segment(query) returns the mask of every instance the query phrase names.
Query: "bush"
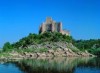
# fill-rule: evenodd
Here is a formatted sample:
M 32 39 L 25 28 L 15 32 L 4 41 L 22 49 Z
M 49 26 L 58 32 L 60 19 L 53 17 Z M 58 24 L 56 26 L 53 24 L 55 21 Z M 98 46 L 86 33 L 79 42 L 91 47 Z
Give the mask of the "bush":
M 96 48 L 98 49 L 94 48 L 92 49 L 87 50 L 91 53 L 100 57 L 100 48 Z
M 12 45 L 8 42 L 6 42 L 3 47 L 3 51 L 5 52 L 6 51 L 11 51 L 13 49 Z

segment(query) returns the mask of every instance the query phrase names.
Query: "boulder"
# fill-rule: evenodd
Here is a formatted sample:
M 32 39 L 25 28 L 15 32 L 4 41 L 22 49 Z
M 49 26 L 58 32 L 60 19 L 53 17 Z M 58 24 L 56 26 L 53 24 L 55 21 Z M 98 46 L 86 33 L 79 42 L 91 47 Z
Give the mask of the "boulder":
M 49 50 L 46 52 L 53 54 L 54 52 L 54 50 Z
M 55 55 L 51 53 L 46 53 L 46 57 L 53 57 Z
M 70 50 L 67 48 L 62 49 L 65 51 L 66 51 Z

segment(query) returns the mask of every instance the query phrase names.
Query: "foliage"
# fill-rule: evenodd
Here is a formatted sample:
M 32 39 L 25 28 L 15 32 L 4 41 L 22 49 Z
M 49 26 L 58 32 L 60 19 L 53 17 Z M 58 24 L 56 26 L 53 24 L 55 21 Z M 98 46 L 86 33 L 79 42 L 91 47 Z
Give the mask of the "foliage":
M 5 43 L 3 47 L 3 51 L 5 52 L 6 51 L 11 51 L 13 48 L 17 48 L 13 50 L 15 50 L 20 52 L 22 51 L 31 52 L 44 52 L 48 50 L 46 49 L 27 49 L 29 45 L 40 44 L 46 42 L 66 42 L 70 44 L 71 43 L 77 47 L 76 49 L 75 47 L 75 49 L 69 46 L 69 48 L 76 52 L 80 51 L 77 49 L 80 49 L 82 51 L 88 50 L 90 52 L 96 55 L 99 55 L 100 57 L 100 39 L 94 40 L 96 39 L 84 40 L 76 40 L 71 37 L 72 36 L 67 36 L 57 32 L 46 32 L 42 34 L 34 34 L 30 33 L 28 36 L 21 39 L 17 42 L 12 44 L 11 44 L 8 42 Z M 20 51 L 21 47 L 23 49 Z
M 33 48 L 35 49 L 31 48 L 26 49 L 28 48 L 24 49 L 13 49 L 19 53 L 28 52 L 34 53 L 37 52 L 41 53 L 46 52 L 49 50 L 46 48 L 39 48 L 37 49 Z
M 73 44 L 78 48 L 83 51 L 86 50 L 87 50 L 92 53 L 96 55 L 99 55 L 100 57 L 100 39 L 95 40 L 97 39 L 91 39 L 89 40 L 73 40 Z
M 35 34 L 31 34 L 31 32 L 28 36 L 21 39 L 17 42 L 11 45 L 16 48 L 22 47 L 23 48 L 27 48 L 28 45 L 37 44 L 45 42 L 55 42 L 64 41 L 70 43 L 72 42 L 72 37 L 70 36 L 62 35 L 61 33 L 53 32 L 46 32 L 42 34 L 37 34 L 39 35 Z
M 5 58 L 10 57 L 12 56 L 8 53 L 7 54 L 7 50 L 6 52 L 2 52 L 0 53 L 0 57 L 7 57 Z
M 6 51 L 11 51 L 13 49 L 12 45 L 8 42 L 6 42 L 3 47 L 3 51 L 5 52 Z
M 100 48 L 94 48 L 92 49 L 88 49 L 89 52 L 94 54 L 98 56 L 100 56 Z

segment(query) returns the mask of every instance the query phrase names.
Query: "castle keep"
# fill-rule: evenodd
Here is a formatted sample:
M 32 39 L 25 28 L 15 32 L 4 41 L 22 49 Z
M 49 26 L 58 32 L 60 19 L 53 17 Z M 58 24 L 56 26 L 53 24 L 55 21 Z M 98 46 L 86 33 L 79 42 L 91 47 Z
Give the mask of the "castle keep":
M 66 35 L 70 35 L 68 31 L 67 30 L 63 30 L 62 27 L 62 23 L 60 22 L 56 22 L 52 20 L 53 19 L 49 17 L 45 19 L 47 20 L 41 24 L 40 27 L 39 32 L 40 34 L 46 32 L 58 32 Z

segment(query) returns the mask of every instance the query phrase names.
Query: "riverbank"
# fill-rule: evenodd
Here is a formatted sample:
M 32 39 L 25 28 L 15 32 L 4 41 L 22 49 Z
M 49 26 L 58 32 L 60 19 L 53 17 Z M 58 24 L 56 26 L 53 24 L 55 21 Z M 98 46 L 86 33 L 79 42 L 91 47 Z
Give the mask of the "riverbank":
M 54 50 L 52 49 L 46 51 L 48 52 L 20 52 L 20 53 L 16 51 L 9 52 L 3 53 L 0 54 L 0 59 L 28 59 L 29 57 L 29 59 L 33 58 L 42 57 L 94 57 L 94 55 L 89 53 L 89 52 L 86 51 L 84 52 L 79 51 L 81 52 L 74 52 L 70 49 L 67 48 L 63 49 L 57 48 L 59 49 Z
M 13 73 L 16 71 L 14 70 L 12 70 L 16 68 L 20 71 L 20 70 L 23 71 L 25 72 L 21 72 L 22 73 L 70 73 L 68 72 L 73 73 L 77 73 L 75 72 L 74 72 L 76 68 L 80 67 L 83 68 L 83 66 L 87 68 L 84 69 L 88 68 L 86 69 L 90 68 L 88 67 L 92 68 L 91 71 L 94 67 L 95 71 L 97 67 L 98 70 L 100 66 L 99 62 L 100 64 L 99 60 L 100 62 L 100 58 L 86 57 L 36 57 L 38 58 L 28 59 L 19 59 L 19 60 L 17 59 L 13 60 L 15 59 L 9 60 L 1 60 L 0 58 L 0 70 L 1 68 L 0 73 L 3 73 L 1 72 L 5 73 L 9 72 L 8 73 L 14 72 Z M 9 68 L 7 67 L 11 67 L 10 70 L 8 70 Z M 5 66 L 5 70 L 1 70 L 4 69 Z M 6 70 L 7 72 L 3 72 Z M 16 73 L 21 73 L 19 72 Z M 80 73 L 79 71 L 78 73 Z

